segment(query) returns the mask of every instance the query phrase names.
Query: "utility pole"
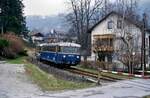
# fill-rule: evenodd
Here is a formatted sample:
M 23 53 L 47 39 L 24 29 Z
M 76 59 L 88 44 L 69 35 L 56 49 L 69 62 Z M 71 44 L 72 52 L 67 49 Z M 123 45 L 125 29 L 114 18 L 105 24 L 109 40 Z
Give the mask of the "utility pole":
M 2 9 L 0 7 L 0 20 L 1 30 L 1 34 L 2 32 L 2 21 L 1 17 Z
M 147 27 L 147 21 L 146 23 L 147 19 L 145 12 L 143 15 L 143 21 L 142 34 L 142 43 L 141 56 L 141 65 L 143 72 L 143 76 L 144 76 L 146 68 L 146 51 L 145 38 L 145 34 Z
M 143 16 L 144 18 L 143 20 L 144 26 L 143 30 L 144 28 L 144 70 L 146 70 L 146 47 L 145 38 L 147 27 L 147 17 L 145 12 Z
M 2 16 L 2 8 L 0 8 L 0 22 L 1 28 L 1 32 L 2 36 L 4 31 L 3 30 L 3 29 Z

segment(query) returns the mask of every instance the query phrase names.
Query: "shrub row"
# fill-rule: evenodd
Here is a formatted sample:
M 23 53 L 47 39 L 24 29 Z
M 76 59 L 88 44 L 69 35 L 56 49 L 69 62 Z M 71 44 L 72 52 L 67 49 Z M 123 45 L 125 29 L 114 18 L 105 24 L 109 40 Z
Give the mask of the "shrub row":
M 0 55 L 4 57 L 12 59 L 15 58 L 20 55 L 26 55 L 26 51 L 24 49 L 24 45 L 22 39 L 17 36 L 13 33 L 7 33 L 3 35 L 0 37 L 0 49 L 1 47 L 0 51 Z
M 115 68 L 113 68 L 115 65 L 115 63 L 102 62 L 98 61 L 82 61 L 80 64 L 82 68 L 92 69 L 97 70 L 99 68 L 101 68 L 105 70 L 111 70 Z
M 8 41 L 4 39 L 0 38 L 0 47 L 1 49 L 5 47 L 8 47 L 9 45 L 9 41 Z

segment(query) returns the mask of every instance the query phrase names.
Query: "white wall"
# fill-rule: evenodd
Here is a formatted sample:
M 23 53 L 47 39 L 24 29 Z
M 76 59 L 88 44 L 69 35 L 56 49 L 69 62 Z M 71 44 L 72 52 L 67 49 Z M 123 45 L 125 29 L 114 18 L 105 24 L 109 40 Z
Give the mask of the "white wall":
M 37 41 L 43 41 L 43 37 L 37 37 L 33 36 L 32 39 L 33 43 L 35 43 Z
M 91 42 L 92 46 L 94 43 L 93 44 L 94 40 L 93 36 L 95 35 L 99 35 L 110 34 L 115 34 L 113 32 L 113 28 L 112 30 L 108 29 L 108 27 L 107 22 L 111 20 L 117 20 L 115 18 L 117 17 L 111 16 L 113 17 L 108 17 L 107 19 L 103 21 L 98 25 L 96 25 L 98 26 L 94 28 L 92 32 L 92 37 L 91 35 L 92 39 L 91 37 L 92 44 Z M 92 52 L 91 51 L 92 55 L 90 56 L 95 57 L 95 54 L 93 52 L 93 48 L 92 50 L 91 48 Z

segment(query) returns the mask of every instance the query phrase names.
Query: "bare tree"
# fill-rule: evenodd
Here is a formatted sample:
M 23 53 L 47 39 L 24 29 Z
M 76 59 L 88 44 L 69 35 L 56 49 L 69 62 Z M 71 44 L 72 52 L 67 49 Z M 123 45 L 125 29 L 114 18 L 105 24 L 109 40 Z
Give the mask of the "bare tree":
M 90 35 L 87 33 L 90 28 L 93 24 L 94 22 L 95 24 L 96 17 L 95 17 L 98 12 L 100 13 L 99 10 L 99 8 L 100 10 L 103 2 L 103 0 L 67 0 L 69 1 L 69 5 L 71 5 L 71 11 L 72 9 L 71 13 L 68 14 L 67 17 L 68 22 L 71 24 L 72 30 L 75 30 L 77 34 L 78 40 L 78 44 L 79 42 L 82 46 L 83 55 L 85 56 L 85 60 L 87 55 L 88 53 L 86 52 L 91 50 L 88 50 L 90 46 Z
M 133 35 L 133 31 L 131 31 L 135 28 L 134 27 L 133 25 L 128 25 L 131 23 L 135 23 L 133 24 L 137 26 L 139 22 L 139 15 L 137 14 L 137 10 L 138 6 L 137 5 L 137 1 L 135 0 L 118 0 L 117 2 L 116 9 L 115 9 L 120 15 L 122 19 L 121 22 L 121 26 L 120 30 L 116 30 L 115 32 L 117 32 L 119 34 L 118 39 L 120 42 L 119 49 L 115 52 L 118 52 L 120 57 L 120 61 L 126 65 L 127 67 L 128 65 L 128 71 L 131 73 L 133 73 L 133 64 L 135 64 L 134 60 L 135 61 L 138 58 L 140 62 L 139 55 L 140 51 L 136 49 L 140 49 L 141 47 L 138 43 L 139 37 L 140 39 L 141 34 L 136 34 L 136 31 Z
M 125 18 L 131 19 L 131 20 L 135 22 L 139 21 L 140 15 L 137 13 L 139 13 L 138 10 L 138 4 L 137 0 L 119 0 L 115 1 L 117 2 L 114 8 L 115 11 L 125 16 Z

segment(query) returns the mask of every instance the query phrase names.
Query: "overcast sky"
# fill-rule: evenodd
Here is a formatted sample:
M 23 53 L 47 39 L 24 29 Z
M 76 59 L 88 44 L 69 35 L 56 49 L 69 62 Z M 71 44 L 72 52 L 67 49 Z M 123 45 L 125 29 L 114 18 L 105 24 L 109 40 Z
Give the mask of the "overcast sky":
M 64 12 L 66 8 L 65 7 L 65 3 L 64 1 L 66 0 L 23 0 L 23 2 L 25 6 L 25 7 L 24 11 L 25 15 L 43 15 L 41 16 L 50 15 L 55 15 L 59 13 L 63 13 Z
M 23 0 L 23 2 L 25 6 L 25 7 L 24 11 L 25 15 L 40 15 L 44 16 L 51 15 L 55 15 L 57 14 L 66 12 L 67 8 L 65 7 L 66 5 L 65 1 L 67 0 Z M 141 1 L 140 4 L 145 5 L 147 5 L 148 8 L 150 4 L 150 0 L 139 0 Z M 115 0 L 110 0 L 113 1 Z

